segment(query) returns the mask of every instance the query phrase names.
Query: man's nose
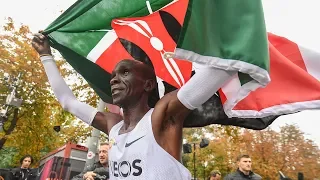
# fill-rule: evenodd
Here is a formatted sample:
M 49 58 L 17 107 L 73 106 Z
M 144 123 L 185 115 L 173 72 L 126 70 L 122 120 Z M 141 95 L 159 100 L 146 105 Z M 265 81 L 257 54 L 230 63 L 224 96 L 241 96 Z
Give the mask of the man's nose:
M 110 84 L 111 86 L 117 83 L 119 83 L 119 79 L 118 75 L 116 75 L 110 80 Z

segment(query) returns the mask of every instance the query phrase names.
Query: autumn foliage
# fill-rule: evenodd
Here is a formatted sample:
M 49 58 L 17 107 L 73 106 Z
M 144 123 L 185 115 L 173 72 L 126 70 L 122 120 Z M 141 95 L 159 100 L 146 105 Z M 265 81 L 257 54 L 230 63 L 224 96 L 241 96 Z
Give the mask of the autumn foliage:
M 8 73 L 12 77 L 16 77 L 18 73 L 22 73 L 22 77 L 17 90 L 17 96 L 23 99 L 22 105 L 19 109 L 9 108 L 9 117 L 4 126 L 6 130 L 15 121 L 12 132 L 0 132 L 0 167 L 5 167 L 17 165 L 20 157 L 26 154 L 30 154 L 34 156 L 37 163 L 40 157 L 64 144 L 68 141 L 77 142 L 87 136 L 90 132 L 87 126 L 77 120 L 71 115 L 63 110 L 57 101 L 52 92 L 38 55 L 32 47 L 31 42 L 32 35 L 28 27 L 23 25 L 15 28 L 13 20 L 9 18 L 7 23 L 0 31 L 0 95 L 2 95 L 0 101 L 0 109 L 4 102 L 4 95 L 7 95 L 9 91 L 5 85 L 3 79 L 4 73 Z M 76 94 L 79 98 L 88 100 L 92 105 L 96 105 L 97 99 L 94 93 L 89 89 L 87 84 L 75 74 L 75 72 L 67 65 L 65 61 L 59 60 L 57 64 L 62 73 L 63 77 L 66 78 Z M 61 126 L 61 132 L 54 131 L 53 126 Z M 18 111 L 17 118 L 13 117 L 14 111 Z
M 255 131 L 232 127 L 210 126 L 210 127 L 195 129 L 186 129 L 183 131 L 188 142 L 196 141 L 204 137 L 211 139 L 209 146 L 201 149 L 199 148 L 196 149 L 196 157 L 197 177 L 202 179 L 205 173 L 207 177 L 212 170 L 219 170 L 223 176 L 235 170 L 236 170 L 236 157 L 240 154 L 247 154 L 251 156 L 253 164 L 253 171 L 261 175 L 263 179 L 278 180 L 279 178 L 279 170 L 292 179 L 297 179 L 298 172 L 302 172 L 305 179 L 314 179 L 320 177 L 320 148 L 314 144 L 314 142 L 305 138 L 303 133 L 294 124 L 281 127 L 280 133 L 270 129 L 268 129 L 261 131 Z M 193 174 L 193 159 L 192 154 L 184 154 L 185 164 Z M 205 162 L 207 162 L 207 166 L 205 167 Z

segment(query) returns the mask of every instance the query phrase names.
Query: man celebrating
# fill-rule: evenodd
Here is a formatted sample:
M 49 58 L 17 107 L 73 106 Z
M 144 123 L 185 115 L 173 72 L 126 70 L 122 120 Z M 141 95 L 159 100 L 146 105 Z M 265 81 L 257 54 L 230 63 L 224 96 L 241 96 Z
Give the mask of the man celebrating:
M 107 143 L 100 143 L 99 152 L 99 162 L 96 163 L 92 165 L 87 166 L 83 171 L 83 172 L 78 175 L 73 177 L 72 180 L 108 180 L 109 178 L 108 156 L 109 144 Z
M 210 98 L 226 81 L 230 79 L 235 72 L 230 72 L 218 69 L 206 67 L 199 71 L 180 89 L 167 94 L 157 102 L 154 108 L 150 108 L 148 105 L 149 94 L 153 91 L 156 86 L 156 78 L 154 70 L 147 65 L 137 60 L 123 60 L 118 63 L 114 69 L 110 83 L 112 93 L 113 103 L 123 108 L 123 117 L 117 114 L 106 112 L 99 112 L 94 108 L 77 100 L 60 75 L 56 65 L 51 55 L 50 47 L 47 38 L 41 34 L 37 34 L 34 38 L 32 44 L 38 53 L 43 64 L 51 86 L 58 100 L 64 109 L 91 125 L 109 135 L 110 142 L 109 159 L 110 179 L 144 179 L 163 180 L 167 179 L 174 180 L 182 180 L 191 179 L 190 173 L 180 162 L 181 157 L 182 135 L 183 124 L 184 120 L 190 111 L 200 106 Z M 207 77 L 217 77 L 208 82 Z
M 253 180 L 260 180 L 262 179 L 261 176 L 253 172 L 251 167 L 252 163 L 251 159 L 249 155 L 240 155 L 239 157 L 238 155 L 237 162 L 238 168 L 236 172 L 229 174 L 223 179 L 226 180 L 244 180 L 248 179 Z

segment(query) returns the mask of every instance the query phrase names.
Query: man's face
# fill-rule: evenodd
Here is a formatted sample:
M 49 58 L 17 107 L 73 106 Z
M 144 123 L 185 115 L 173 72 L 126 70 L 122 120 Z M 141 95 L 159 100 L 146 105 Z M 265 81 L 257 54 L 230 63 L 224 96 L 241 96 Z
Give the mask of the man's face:
M 122 107 L 127 103 L 133 103 L 130 101 L 133 101 L 138 100 L 145 91 L 144 92 L 145 79 L 143 74 L 143 70 L 141 67 L 141 62 L 133 60 L 123 60 L 118 63 L 114 69 L 112 73 L 112 78 L 110 82 L 113 101 L 113 103 Z
M 107 164 L 108 162 L 108 155 L 109 145 L 102 145 L 101 147 L 100 145 L 99 154 L 99 162 L 103 165 Z
M 252 161 L 251 163 L 251 158 L 241 158 L 239 162 L 238 161 L 238 166 L 241 171 L 251 171 L 251 167 Z
M 21 167 L 24 168 L 29 168 L 29 167 L 31 163 L 31 158 L 30 157 L 26 157 L 22 162 L 22 163 Z

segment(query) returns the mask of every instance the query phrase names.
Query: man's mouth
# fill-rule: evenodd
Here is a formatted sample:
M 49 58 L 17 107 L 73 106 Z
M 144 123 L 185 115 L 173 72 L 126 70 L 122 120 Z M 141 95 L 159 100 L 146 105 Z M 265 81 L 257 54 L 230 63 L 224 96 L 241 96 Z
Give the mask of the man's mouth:
M 118 88 L 112 88 L 111 91 L 112 95 L 118 94 L 122 89 Z

